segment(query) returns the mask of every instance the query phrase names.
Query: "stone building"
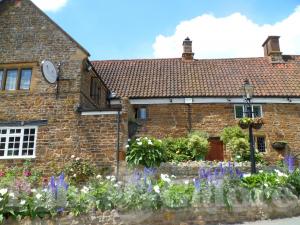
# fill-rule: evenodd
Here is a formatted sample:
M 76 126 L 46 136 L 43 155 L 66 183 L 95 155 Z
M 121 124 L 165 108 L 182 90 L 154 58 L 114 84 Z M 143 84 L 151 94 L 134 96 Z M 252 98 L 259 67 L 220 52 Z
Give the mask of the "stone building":
M 254 85 L 254 96 L 252 100 L 253 117 L 259 116 L 263 117 L 265 124 L 261 130 L 255 130 L 255 144 L 257 149 L 262 152 L 269 153 L 273 151 L 272 142 L 286 140 L 291 150 L 300 153 L 300 56 L 292 55 L 283 55 L 280 50 L 278 36 L 270 36 L 263 44 L 262 57 L 252 58 L 208 59 L 195 59 L 192 50 L 192 43 L 188 38 L 183 41 L 183 53 L 181 58 L 156 59 L 96 61 L 92 62 L 99 74 L 110 89 L 116 93 L 118 98 L 112 100 L 111 104 L 120 104 L 119 100 L 124 96 L 129 97 L 129 120 L 136 120 L 139 124 L 136 135 L 148 135 L 161 138 L 168 136 L 180 136 L 185 135 L 192 130 L 199 130 L 208 132 L 210 136 L 211 148 L 208 159 L 223 159 L 224 147 L 219 135 L 224 127 L 236 125 L 239 119 L 245 116 L 245 108 L 241 88 L 246 78 Z
M 118 145 L 118 140 L 123 137 L 118 127 L 122 128 L 119 109 L 112 110 L 108 101 L 109 91 L 88 59 L 89 53 L 29 0 L 16 1 L 12 0 L 5 0 L 0 2 L 0 154 L 1 164 L 16 164 L 21 163 L 23 159 L 34 159 L 37 165 L 41 165 L 47 170 L 54 162 L 59 166 L 69 160 L 71 155 L 80 156 L 93 160 L 98 166 L 114 166 L 116 149 Z M 41 65 L 45 59 L 49 64 L 42 70 Z M 90 110 L 97 111 L 96 115 L 89 115 Z M 50 80 L 54 77 L 46 77 L 52 75 L 58 79 Z M 55 66 L 51 70 L 51 62 Z
M 273 36 L 269 37 L 264 44 L 264 57 L 227 59 L 195 59 L 192 50 L 192 42 L 188 39 L 184 40 L 182 57 L 169 59 L 116 60 L 90 62 L 88 52 L 40 10 L 29 0 L 1 0 L 0 5 L 0 154 L 1 164 L 17 164 L 29 158 L 47 170 L 54 162 L 62 166 L 72 155 L 81 156 L 100 166 L 114 167 L 118 160 L 118 152 L 124 150 L 129 135 L 147 135 L 160 138 L 168 136 L 182 136 L 193 130 L 207 131 L 210 135 L 211 148 L 209 159 L 223 159 L 224 149 L 219 137 L 222 129 L 227 126 L 235 125 L 238 119 L 244 116 L 244 107 L 240 89 L 245 79 L 249 79 L 255 87 L 253 102 L 253 111 L 264 118 L 265 124 L 262 129 L 255 131 L 256 146 L 260 151 L 268 153 L 273 151 L 271 145 L 274 141 L 283 140 L 287 141 L 292 151 L 300 151 L 300 56 L 284 55 L 280 52 L 279 37 Z M 136 131 L 130 124 L 139 124 Z

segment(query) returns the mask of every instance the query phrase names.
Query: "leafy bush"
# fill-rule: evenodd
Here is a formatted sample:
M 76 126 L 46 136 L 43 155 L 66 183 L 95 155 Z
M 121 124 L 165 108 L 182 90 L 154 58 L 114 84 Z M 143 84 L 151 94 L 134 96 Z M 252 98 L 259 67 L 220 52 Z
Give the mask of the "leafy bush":
M 299 197 L 300 193 L 300 169 L 298 168 L 292 173 L 291 173 L 287 180 L 287 183 L 294 187 Z
M 187 137 L 175 138 L 168 138 L 163 140 L 163 146 L 166 152 L 166 161 L 173 161 L 177 162 L 193 160 L 203 159 L 207 153 L 209 144 L 208 141 L 208 137 L 209 137 L 207 133 L 198 131 L 197 131 L 190 133 Z
M 257 174 L 253 174 L 253 175 L 242 178 L 242 185 L 247 188 L 252 189 L 250 188 L 269 187 L 275 188 L 276 187 L 285 185 L 287 180 L 287 175 L 277 170 L 276 171 L 277 173 L 262 172 Z
M 80 157 L 75 158 L 74 154 L 73 156 L 72 154 L 71 159 L 66 165 L 65 164 L 64 171 L 69 180 L 71 184 L 78 184 L 86 182 L 92 177 L 95 175 L 95 167 L 89 162 L 79 158 Z
M 129 165 L 134 166 L 142 165 L 148 168 L 153 167 L 158 167 L 161 163 L 161 162 L 165 161 L 165 152 L 162 143 L 162 141 L 154 138 L 142 137 L 143 138 L 138 138 L 129 142 L 129 145 L 126 154 L 126 160 Z
M 246 138 L 246 136 L 245 134 L 240 127 L 236 126 L 231 126 L 233 127 L 228 127 L 224 128 L 221 134 L 221 139 L 226 146 L 233 138 Z
M 162 192 L 162 201 L 165 206 L 169 208 L 178 208 L 187 207 L 191 205 L 191 203 L 193 195 L 195 189 L 193 185 L 187 184 L 174 184 L 169 187 Z
M 166 161 L 174 161 L 178 162 L 191 160 L 193 158 L 192 155 L 192 154 L 188 147 L 188 139 L 186 138 L 168 138 L 163 140 L 163 146 L 166 152 Z
M 204 158 L 208 152 L 209 142 L 208 144 L 208 139 L 209 137 L 207 133 L 201 132 L 196 132 L 193 132 L 188 135 L 188 147 L 189 149 L 192 153 L 192 157 L 195 159 L 204 159 Z

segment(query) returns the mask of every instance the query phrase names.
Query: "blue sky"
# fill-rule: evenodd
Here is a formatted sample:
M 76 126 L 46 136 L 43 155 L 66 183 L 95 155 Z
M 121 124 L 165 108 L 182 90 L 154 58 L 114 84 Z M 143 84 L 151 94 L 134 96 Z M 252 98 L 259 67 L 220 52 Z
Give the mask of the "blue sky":
M 244 24 L 239 24 L 236 26 L 235 21 L 246 19 L 252 23 L 247 30 L 251 30 L 254 26 L 256 31 L 261 33 L 256 36 L 261 36 L 255 43 L 260 48 L 263 41 L 262 36 L 269 29 L 265 24 L 274 25 L 283 21 L 295 12 L 297 6 L 300 5 L 300 0 L 187 0 L 67 0 L 59 0 L 64 2 L 63 7 L 55 9 L 48 9 L 46 5 L 40 5 L 43 10 L 56 22 L 81 44 L 91 53 L 91 59 L 113 59 L 136 58 L 171 57 L 180 57 L 181 46 L 181 42 L 184 35 L 190 36 L 197 48 L 195 48 L 195 53 L 205 59 L 204 53 L 211 58 L 218 57 L 218 49 L 211 48 L 201 52 L 200 40 L 204 45 L 205 40 L 210 39 L 214 34 L 214 29 L 208 37 L 209 31 L 201 25 L 205 21 L 214 23 L 217 30 L 219 26 L 237 27 L 234 31 L 244 33 L 244 31 L 238 31 Z M 219 52 L 220 57 L 245 57 L 238 52 L 232 53 L 225 49 Z M 201 40 L 201 28 L 205 31 L 206 39 Z M 254 56 L 259 53 L 251 53 L 249 49 L 249 56 Z M 186 21 L 185 26 L 178 26 L 184 21 Z M 296 24 L 290 21 L 291 28 Z M 225 38 L 223 45 L 230 45 L 230 43 L 225 42 Z M 286 27 L 290 25 L 284 24 L 280 27 Z M 283 29 L 282 33 L 290 33 Z M 224 35 L 230 31 L 224 30 Z M 293 53 L 299 53 L 297 48 Z M 46 2 L 49 0 L 35 0 Z M 209 15 L 210 17 L 203 17 L 203 15 Z M 285 35 L 280 33 L 283 39 Z M 297 37 L 298 33 L 292 35 Z M 228 36 L 229 40 L 234 38 Z M 235 13 L 239 13 L 234 16 L 231 16 Z M 220 39 L 220 33 L 217 33 Z

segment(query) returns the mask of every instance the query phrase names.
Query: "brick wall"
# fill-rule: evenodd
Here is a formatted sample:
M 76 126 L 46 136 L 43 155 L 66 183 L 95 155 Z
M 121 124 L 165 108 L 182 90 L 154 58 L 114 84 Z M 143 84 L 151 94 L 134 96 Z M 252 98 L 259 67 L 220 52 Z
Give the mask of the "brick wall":
M 81 116 L 76 110 L 79 105 L 89 109 L 98 108 L 88 100 L 89 104 L 83 101 L 82 92 L 90 97 L 90 78 L 96 75 L 92 72 L 85 72 L 84 63 L 89 54 L 71 39 L 28 0 L 22 0 L 20 5 L 15 5 L 14 1 L 8 0 L 1 3 L 0 12 L 0 68 L 17 68 L 28 67 L 32 68 L 32 77 L 30 90 L 26 91 L 0 91 L 0 123 L 20 121 L 47 120 L 47 125 L 39 126 L 37 136 L 36 157 L 35 162 L 46 170 L 50 169 L 55 161 L 57 166 L 61 166 L 68 161 L 71 155 L 80 155 L 92 160 L 99 165 L 114 165 L 114 153 L 116 149 L 117 128 L 116 121 L 116 115 L 94 116 Z M 59 84 L 59 92 L 56 96 L 56 85 L 47 83 L 41 72 L 40 64 L 45 58 L 55 63 L 63 62 Z M 22 160 L 0 160 L 1 164 L 11 165 L 21 163 Z M 106 108 L 106 97 L 103 93 L 101 107 Z M 101 90 L 106 93 L 106 88 Z
M 271 145 L 274 141 L 285 140 L 289 143 L 289 146 L 292 151 L 300 153 L 300 131 L 299 127 L 300 121 L 300 104 L 263 104 L 262 107 L 265 124 L 261 130 L 254 130 L 254 135 L 262 135 L 266 137 L 267 151 L 273 151 Z M 142 125 L 139 129 L 138 135 L 143 136 L 147 135 L 161 138 L 169 136 L 176 137 L 182 136 L 187 134 L 190 127 L 188 114 L 189 110 L 188 105 L 182 104 L 169 104 L 167 105 L 148 105 L 147 108 L 148 116 L 147 120 L 141 123 Z M 236 125 L 238 121 L 234 115 L 234 104 L 192 104 L 190 109 L 191 115 L 191 130 L 199 130 L 208 132 L 213 137 L 218 137 L 224 127 Z

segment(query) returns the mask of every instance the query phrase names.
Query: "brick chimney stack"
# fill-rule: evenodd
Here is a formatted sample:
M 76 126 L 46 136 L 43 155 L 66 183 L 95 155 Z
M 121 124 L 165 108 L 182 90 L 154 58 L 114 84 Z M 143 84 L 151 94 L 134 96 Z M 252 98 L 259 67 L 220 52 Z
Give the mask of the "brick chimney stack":
M 280 51 L 279 38 L 281 37 L 277 36 L 268 36 L 268 37 L 265 42 L 264 42 L 262 46 L 264 49 L 264 56 L 266 57 L 270 57 L 272 62 L 275 62 L 282 61 L 282 52 Z
M 193 60 L 194 56 L 194 53 L 192 51 L 192 41 L 187 37 L 183 42 L 183 48 L 182 59 L 187 61 L 189 60 Z

